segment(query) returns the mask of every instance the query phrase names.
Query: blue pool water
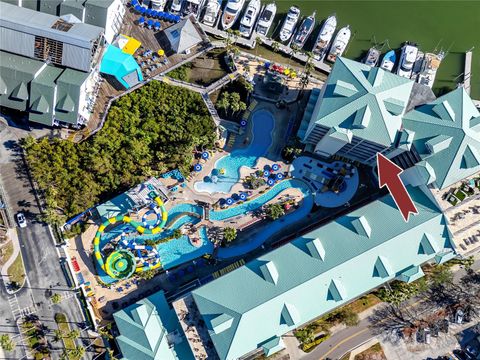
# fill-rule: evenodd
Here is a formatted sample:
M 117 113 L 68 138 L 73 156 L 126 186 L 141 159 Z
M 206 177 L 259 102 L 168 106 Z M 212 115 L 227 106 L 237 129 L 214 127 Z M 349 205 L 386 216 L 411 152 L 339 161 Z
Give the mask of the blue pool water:
M 217 183 L 201 181 L 194 183 L 194 189 L 200 192 L 217 193 L 229 193 L 234 184 L 238 183 L 240 176 L 240 167 L 246 166 L 251 168 L 255 166 L 259 157 L 265 156 L 272 142 L 272 133 L 275 121 L 273 116 L 269 111 L 261 110 L 254 113 L 252 117 L 252 121 L 253 129 L 252 128 L 253 138 L 248 147 L 240 149 L 234 150 L 229 154 L 217 160 L 214 167 L 217 169 L 225 169 L 225 175 L 217 175 L 218 179 Z

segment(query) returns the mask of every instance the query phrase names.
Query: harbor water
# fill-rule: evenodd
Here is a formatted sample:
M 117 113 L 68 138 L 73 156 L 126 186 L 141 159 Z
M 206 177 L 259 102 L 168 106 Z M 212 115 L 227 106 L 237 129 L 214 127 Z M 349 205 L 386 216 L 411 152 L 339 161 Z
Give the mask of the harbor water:
M 348 58 L 362 60 L 369 48 L 376 44 L 380 49 L 387 38 L 389 40 L 382 50 L 382 55 L 391 48 L 398 49 L 404 41 L 416 42 L 424 53 L 442 49 L 449 51 L 438 72 L 434 86 L 434 91 L 438 95 L 455 88 L 457 83 L 463 81 L 465 53 L 474 46 L 471 85 L 471 96 L 475 99 L 480 99 L 480 37 L 477 26 L 480 22 L 480 1 L 473 1 L 423 0 L 418 1 L 398 0 L 378 0 L 374 1 L 364 0 L 298 0 L 294 2 L 287 0 L 276 0 L 278 9 L 275 21 L 270 31 L 270 35 L 278 33 L 282 21 L 289 7 L 295 4 L 300 8 L 302 17 L 310 15 L 315 11 L 317 23 L 316 27 L 305 47 L 309 50 L 320 29 L 320 23 L 330 15 L 336 13 L 338 24 L 337 29 L 349 24 L 352 30 L 352 38 L 344 54 Z M 267 3 L 271 0 L 262 0 L 262 3 Z

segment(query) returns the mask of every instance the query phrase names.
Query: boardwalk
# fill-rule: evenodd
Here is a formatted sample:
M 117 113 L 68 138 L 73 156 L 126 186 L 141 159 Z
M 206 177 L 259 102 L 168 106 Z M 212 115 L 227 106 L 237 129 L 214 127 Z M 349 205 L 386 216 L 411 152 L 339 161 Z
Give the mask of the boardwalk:
M 464 86 L 466 92 L 470 95 L 471 89 L 471 73 L 472 59 L 473 53 L 472 51 L 468 51 L 465 55 L 465 64 L 464 75 L 464 79 L 463 88 Z

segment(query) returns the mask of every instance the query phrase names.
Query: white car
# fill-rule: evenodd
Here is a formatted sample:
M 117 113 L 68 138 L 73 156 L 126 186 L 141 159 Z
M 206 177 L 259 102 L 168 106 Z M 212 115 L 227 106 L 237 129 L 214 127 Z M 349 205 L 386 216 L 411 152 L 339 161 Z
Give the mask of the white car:
M 19 212 L 21 213 L 17 213 L 16 217 L 18 224 L 20 228 L 24 228 L 27 227 L 27 222 L 23 213 Z

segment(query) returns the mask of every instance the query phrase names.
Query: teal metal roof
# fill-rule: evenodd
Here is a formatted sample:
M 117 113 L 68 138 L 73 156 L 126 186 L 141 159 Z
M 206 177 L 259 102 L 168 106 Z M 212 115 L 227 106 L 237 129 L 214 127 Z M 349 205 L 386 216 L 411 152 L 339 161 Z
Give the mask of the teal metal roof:
M 402 276 L 409 280 L 421 275 L 411 269 L 437 256 L 431 249 L 437 249 L 443 255 L 438 257 L 439 262 L 453 249 L 445 218 L 425 194 L 418 189 L 408 187 L 409 191 L 420 214 L 410 218 L 408 224 L 404 221 L 391 196 L 386 196 L 305 235 L 193 291 L 192 294 L 200 313 L 209 329 L 209 333 L 220 359 L 235 359 L 263 345 L 270 354 L 271 340 L 369 291 L 394 278 Z M 232 320 L 220 327 L 216 326 L 219 318 Z
M 139 82 L 143 81 L 143 77 L 140 68 L 132 55 L 126 54 L 119 48 L 110 44 L 105 52 L 101 62 L 100 71 L 105 74 L 111 75 L 127 89 Z M 133 82 L 129 76 L 128 81 L 126 80 L 128 75 L 136 71 L 136 75 Z
M 433 169 L 435 181 L 438 188 L 443 189 L 475 173 L 480 171 L 480 129 L 476 126 L 480 120 L 480 114 L 463 88 L 459 88 L 427 104 L 419 107 L 405 115 L 403 119 L 404 127 L 414 132 L 413 144 L 423 160 Z
M 67 68 L 57 80 L 57 91 L 55 109 L 55 118 L 66 123 L 76 124 L 78 117 L 78 108 L 81 92 L 81 88 L 89 76 L 89 73 L 79 71 Z
M 338 58 L 327 80 L 323 95 L 318 101 L 309 125 L 306 135 L 318 124 L 330 128 L 337 126 L 351 130 L 354 136 L 388 147 L 394 143 L 397 133 L 401 128 L 401 118 L 407 106 L 413 85 L 412 81 L 375 67 L 373 68 L 361 63 L 344 58 Z M 304 133 L 300 132 L 300 136 Z
M 187 360 L 194 359 L 185 337 L 181 337 L 180 325 L 175 313 L 169 306 L 162 290 L 132 305 L 113 314 L 113 316 L 120 334 L 116 339 L 123 355 L 123 360 Z M 177 331 L 175 344 L 171 347 L 169 346 L 168 335 Z

